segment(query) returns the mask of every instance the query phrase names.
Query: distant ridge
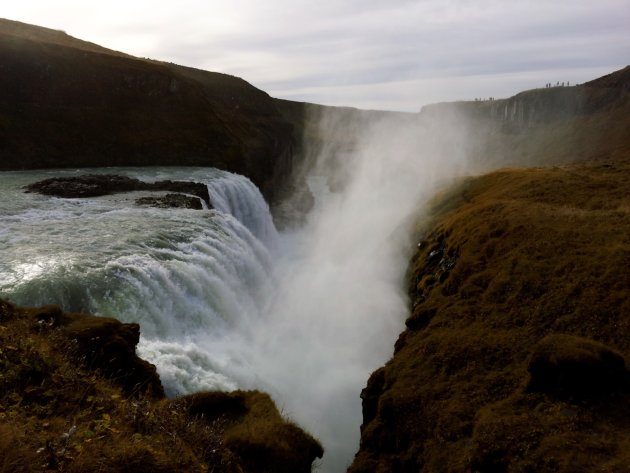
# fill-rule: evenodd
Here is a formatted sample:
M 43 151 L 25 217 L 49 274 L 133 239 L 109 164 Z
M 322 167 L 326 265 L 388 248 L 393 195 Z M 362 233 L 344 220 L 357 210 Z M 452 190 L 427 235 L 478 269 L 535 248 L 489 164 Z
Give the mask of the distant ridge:
M 67 34 L 65 31 L 43 27 L 32 25 L 26 23 L 0 18 L 0 32 L 4 35 L 8 35 L 25 39 L 79 49 L 91 52 L 101 53 L 130 58 L 133 57 L 124 53 L 102 47 L 94 43 L 81 40 Z

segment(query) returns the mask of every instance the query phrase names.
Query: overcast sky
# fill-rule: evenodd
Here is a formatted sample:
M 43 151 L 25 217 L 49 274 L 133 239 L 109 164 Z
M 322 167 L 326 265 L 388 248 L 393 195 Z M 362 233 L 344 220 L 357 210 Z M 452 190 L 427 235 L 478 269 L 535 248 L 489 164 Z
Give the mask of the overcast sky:
M 89 2 L 82 0 L 18 0 L 2 2 L 0 17 L 61 29 L 73 36 L 128 53 L 239 76 L 276 97 L 327 104 L 381 109 L 415 111 L 427 103 L 484 97 L 505 97 L 526 89 L 544 86 L 546 82 L 567 81 L 578 84 L 630 64 L 630 0 L 319 0 L 219 0 L 125 1 Z

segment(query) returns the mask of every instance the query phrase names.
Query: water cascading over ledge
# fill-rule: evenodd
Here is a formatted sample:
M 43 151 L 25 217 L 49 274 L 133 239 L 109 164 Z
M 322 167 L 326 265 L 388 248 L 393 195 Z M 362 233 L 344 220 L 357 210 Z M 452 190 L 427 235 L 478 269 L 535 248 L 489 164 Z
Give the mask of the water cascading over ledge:
M 240 323 L 257 317 L 258 308 L 256 299 L 261 292 L 268 292 L 271 257 L 266 245 L 273 245 L 275 230 L 264 200 L 253 184 L 244 177 L 214 170 L 182 170 L 164 168 L 151 170 L 118 170 L 148 181 L 161 179 L 165 176 L 206 182 L 219 210 L 203 211 L 139 208 L 132 203 L 137 194 L 120 194 L 90 199 L 60 199 L 22 193 L 22 186 L 50 175 L 77 175 L 80 171 L 35 173 L 25 172 L 6 173 L 2 175 L 7 196 L 3 201 L 0 218 L 2 222 L 0 237 L 6 250 L 0 263 L 0 293 L 18 304 L 29 305 L 56 303 L 68 310 L 117 315 L 127 320 L 141 322 L 143 351 L 165 359 L 156 359 L 168 391 L 172 394 L 202 389 L 232 389 L 237 384 L 210 367 L 218 364 L 205 354 L 186 351 L 189 342 L 201 333 L 217 339 Z M 201 360 L 191 361 L 196 356 Z

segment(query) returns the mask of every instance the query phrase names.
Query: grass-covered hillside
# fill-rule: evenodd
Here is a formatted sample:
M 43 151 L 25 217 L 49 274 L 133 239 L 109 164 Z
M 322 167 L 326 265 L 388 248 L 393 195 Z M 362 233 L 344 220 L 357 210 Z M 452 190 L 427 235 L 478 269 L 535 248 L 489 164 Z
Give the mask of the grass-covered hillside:
M 364 418 L 361 447 L 350 472 L 625 472 L 630 464 L 630 374 L 625 363 L 630 359 L 630 155 L 627 148 L 610 157 L 559 167 L 502 170 L 462 182 L 449 192 L 436 198 L 432 223 L 426 228 L 411 263 L 409 278 L 412 313 L 396 345 L 394 358 L 372 375 L 362 395 Z
M 630 374 L 626 365 L 630 358 L 630 140 L 630 67 L 578 86 L 527 91 L 505 100 L 434 105 L 420 112 L 423 121 L 437 127 L 459 123 L 471 158 L 492 168 L 499 166 L 538 166 L 506 168 L 462 181 L 434 199 L 431 213 L 418 224 L 418 247 L 410 263 L 408 278 L 411 314 L 396 344 L 392 359 L 372 375 L 362 394 L 364 418 L 360 449 L 349 472 L 566 472 L 627 472 L 630 461 Z
M 512 472 L 627 472 L 630 458 L 630 298 L 630 66 L 580 86 L 527 91 L 505 100 L 434 105 L 419 114 L 431 126 L 460 123 L 472 158 L 492 168 L 502 165 L 538 167 L 503 169 L 462 181 L 434 199 L 432 211 L 418 226 L 418 247 L 410 263 L 408 278 L 411 314 L 390 361 L 372 375 L 362 394 L 364 418 L 360 450 L 349 472 Z

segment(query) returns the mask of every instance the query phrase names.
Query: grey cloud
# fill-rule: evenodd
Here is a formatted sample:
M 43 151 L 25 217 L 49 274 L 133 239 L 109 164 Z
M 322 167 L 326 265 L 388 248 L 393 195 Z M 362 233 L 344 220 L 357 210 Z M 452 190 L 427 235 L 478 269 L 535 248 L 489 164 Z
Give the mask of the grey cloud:
M 40 19 L 33 22 L 67 30 L 71 34 L 136 54 L 240 76 L 273 94 L 304 100 L 345 102 L 350 105 L 376 102 L 386 108 L 389 96 L 391 109 L 420 100 L 450 99 L 456 84 L 470 83 L 470 87 L 460 87 L 461 99 L 488 94 L 484 87 L 504 83 L 507 77 L 520 77 L 512 86 L 535 86 L 551 79 L 550 75 L 580 71 L 611 69 L 627 62 L 630 43 L 627 27 L 630 23 L 630 5 L 628 0 L 575 0 L 571 2 L 560 0 L 389 0 L 319 0 L 270 0 L 266 2 L 251 0 L 181 0 L 177 3 L 134 2 L 132 14 L 128 14 L 128 2 L 112 0 L 94 15 L 76 17 L 77 1 L 57 0 L 54 10 L 45 2 L 25 1 L 10 5 L 10 10 L 38 17 L 36 5 L 50 17 L 51 25 Z M 435 88 L 433 93 L 422 92 L 427 88 Z M 362 93 L 379 95 L 362 98 Z M 441 87 L 450 80 L 451 88 Z

